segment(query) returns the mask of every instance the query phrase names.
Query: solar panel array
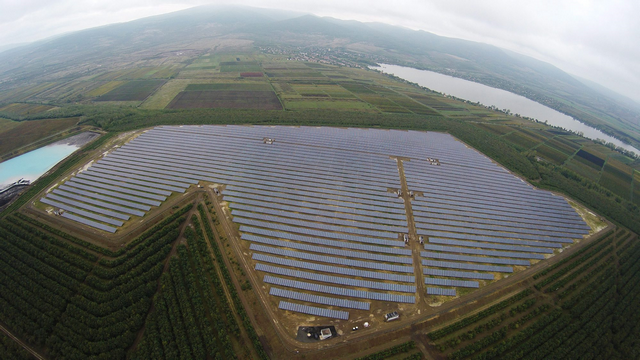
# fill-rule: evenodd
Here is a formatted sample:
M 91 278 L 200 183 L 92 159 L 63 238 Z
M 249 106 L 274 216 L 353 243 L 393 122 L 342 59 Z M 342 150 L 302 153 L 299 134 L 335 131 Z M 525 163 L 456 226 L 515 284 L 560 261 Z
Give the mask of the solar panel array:
M 339 319 L 344 320 L 348 320 L 349 316 L 349 312 L 315 307 L 311 306 L 288 302 L 284 301 L 280 301 L 279 305 L 279 309 L 302 313 L 306 314 Z
M 42 198 L 42 202 L 64 210 L 65 218 L 108 232 L 114 232 L 127 221 L 141 217 L 172 195 L 202 181 L 225 185 L 222 194 L 240 231 L 242 240 L 247 242 L 257 271 L 264 273 L 264 283 L 280 286 L 271 288 L 270 294 L 297 301 L 360 310 L 369 309 L 369 304 L 348 298 L 413 303 L 417 275 L 424 279 L 429 295 L 456 296 L 456 287 L 478 287 L 552 255 L 557 250 L 588 233 L 590 229 L 563 198 L 534 188 L 448 134 L 392 130 L 251 126 L 162 126 L 147 131 L 101 159 Z M 414 274 L 412 252 L 401 239 L 408 229 L 404 200 L 395 193 L 401 186 L 396 156 L 410 159 L 402 162 L 409 190 L 417 194 L 411 204 L 417 232 L 425 241 L 422 257 L 422 274 Z M 309 307 L 300 312 L 331 310 Z M 264 143 L 265 138 L 276 139 L 272 144 Z

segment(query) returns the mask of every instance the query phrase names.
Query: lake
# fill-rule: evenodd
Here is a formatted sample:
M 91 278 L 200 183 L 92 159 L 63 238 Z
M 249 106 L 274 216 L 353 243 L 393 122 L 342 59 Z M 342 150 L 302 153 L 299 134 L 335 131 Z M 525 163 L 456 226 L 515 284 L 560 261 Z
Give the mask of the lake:
M 80 147 L 66 144 L 54 144 L 37 149 L 0 163 L 0 189 L 22 178 L 29 180 L 33 182 L 59 162 L 64 159 Z
M 380 63 L 380 67 L 370 67 L 373 69 L 388 73 L 432 90 L 474 102 L 478 102 L 486 106 L 494 105 L 500 109 L 509 109 L 512 113 L 527 117 L 534 118 L 543 122 L 547 120 L 548 124 L 576 132 L 582 132 L 584 136 L 593 140 L 598 139 L 613 143 L 627 150 L 640 154 L 639 150 L 625 143 L 594 128 L 580 122 L 571 117 L 522 96 L 478 83 L 430 71 Z

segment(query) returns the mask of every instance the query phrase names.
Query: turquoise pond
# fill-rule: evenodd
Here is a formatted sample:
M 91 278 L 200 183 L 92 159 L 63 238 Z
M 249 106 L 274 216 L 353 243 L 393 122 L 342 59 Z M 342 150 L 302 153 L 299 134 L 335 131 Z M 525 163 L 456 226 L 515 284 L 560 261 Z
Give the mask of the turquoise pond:
M 34 181 L 62 160 L 79 148 L 73 145 L 60 144 L 62 145 L 54 145 L 46 146 L 11 159 L 4 162 L 0 163 L 0 189 L 22 178 Z

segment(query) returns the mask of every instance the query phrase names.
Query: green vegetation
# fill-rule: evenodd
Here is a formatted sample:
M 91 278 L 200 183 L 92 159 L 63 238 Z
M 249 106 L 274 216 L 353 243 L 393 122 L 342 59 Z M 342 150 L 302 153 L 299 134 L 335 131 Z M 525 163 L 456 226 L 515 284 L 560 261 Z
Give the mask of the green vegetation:
M 119 86 L 96 99 L 96 101 L 143 101 L 152 93 L 157 89 L 164 84 L 164 80 L 132 80 L 134 81 L 129 81 Z
M 33 358 L 32 355 L 2 332 L 0 332 L 0 356 L 4 359 L 22 359 L 27 360 Z
M 0 156 L 4 158 L 8 157 L 17 152 L 20 148 L 42 140 L 48 137 L 59 133 L 68 132 L 73 129 L 80 120 L 74 117 L 68 118 L 31 121 L 23 121 L 5 131 L 0 132 Z
M 415 348 L 416 345 L 414 341 L 410 341 L 390 348 L 367 356 L 358 358 L 355 360 L 380 360 L 384 359 L 400 354 L 408 352 Z
M 170 216 L 137 238 L 133 246 L 117 258 L 96 263 L 97 257 L 93 253 L 65 242 L 48 232 L 35 221 L 27 222 L 16 216 L 10 216 L 0 221 L 0 264 L 1 308 L 3 321 L 23 339 L 40 347 L 46 346 L 53 357 L 82 358 L 93 356 L 105 358 L 123 358 L 127 349 L 133 342 L 136 334 L 143 324 L 157 286 L 157 280 L 163 269 L 163 263 L 179 233 L 179 227 L 184 221 L 183 215 L 191 207 L 185 207 Z
M 570 284 L 565 291 L 550 299 L 536 298 L 536 292 L 530 288 L 520 294 L 526 294 L 513 301 L 514 305 L 510 311 L 497 315 L 487 315 L 488 321 L 470 330 L 480 314 L 465 318 L 445 328 L 428 334 L 432 340 L 440 340 L 446 336 L 454 335 L 434 345 L 450 359 L 468 358 L 481 360 L 494 359 L 580 359 L 611 358 L 628 359 L 639 356 L 637 344 L 640 328 L 638 321 L 640 317 L 639 309 L 631 304 L 640 300 L 640 264 L 637 260 L 640 255 L 640 243 L 633 241 L 631 245 L 612 251 L 617 245 L 631 236 L 627 231 L 620 230 L 615 233 L 611 232 L 587 247 L 549 268 L 536 274 L 534 278 L 543 280 L 535 284 L 535 288 L 541 288 L 546 284 L 551 284 L 548 289 L 555 293 L 558 286 Z M 503 323 L 507 318 L 515 320 L 489 334 L 476 340 L 476 335 Z M 448 350 L 462 344 L 466 344 L 458 350 Z M 615 243 L 616 239 L 624 239 Z

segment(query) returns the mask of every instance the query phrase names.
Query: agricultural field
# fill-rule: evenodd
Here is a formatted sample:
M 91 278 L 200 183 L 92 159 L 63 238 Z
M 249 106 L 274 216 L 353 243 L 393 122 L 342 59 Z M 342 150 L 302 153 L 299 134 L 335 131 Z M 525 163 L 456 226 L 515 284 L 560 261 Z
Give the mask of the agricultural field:
M 609 189 L 621 197 L 626 198 L 630 197 L 633 178 L 633 171 L 629 167 L 622 163 L 613 159 L 608 159 L 603 169 L 600 179 L 599 184 Z
M 99 97 L 94 101 L 143 101 L 166 82 L 163 80 L 130 80 Z
M 171 102 L 167 107 L 169 109 L 185 109 L 208 108 L 247 109 L 277 110 L 281 110 L 282 106 L 279 100 L 273 91 L 248 91 L 227 90 L 223 91 L 181 91 Z
M 68 118 L 64 119 L 33 120 L 18 122 L 7 127 L 8 129 L 0 132 L 0 156 L 5 157 L 9 154 L 20 150 L 20 148 L 72 128 L 78 123 L 79 118 Z
M 4 114 L 10 117 L 17 117 L 26 116 L 32 114 L 36 114 L 44 112 L 54 108 L 53 106 L 40 104 L 22 103 L 15 103 L 0 107 L 0 115 Z

